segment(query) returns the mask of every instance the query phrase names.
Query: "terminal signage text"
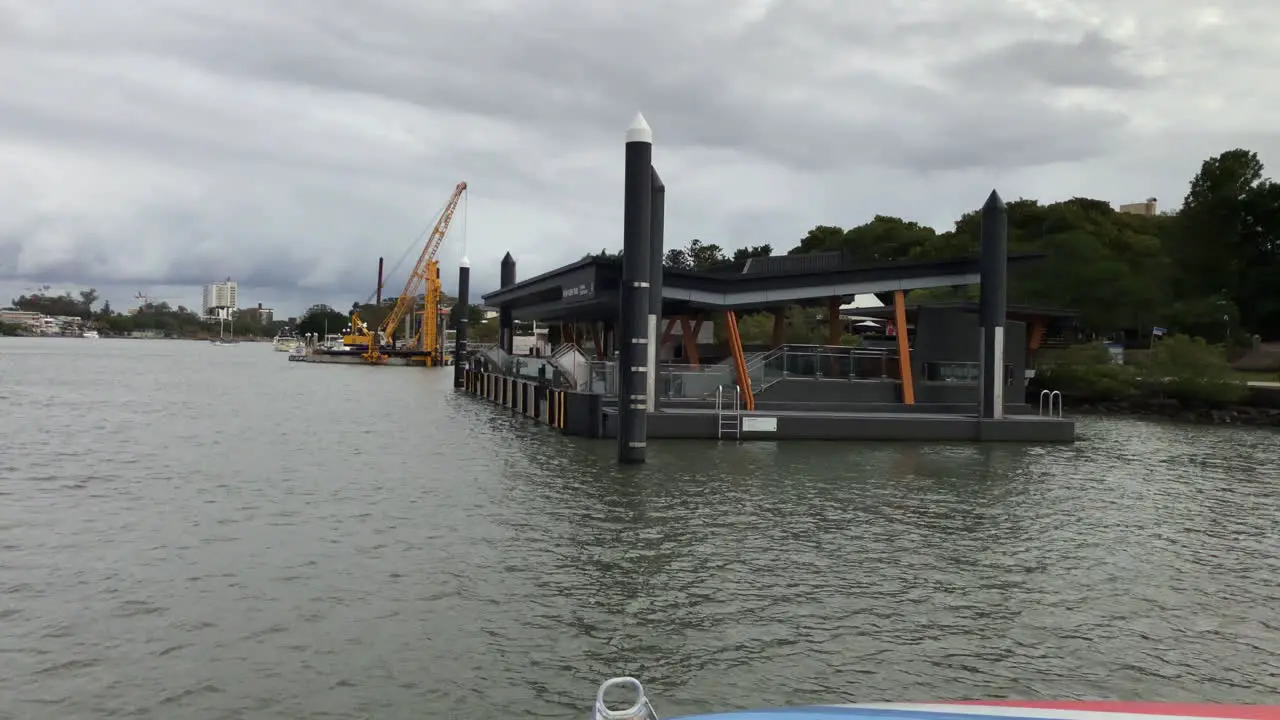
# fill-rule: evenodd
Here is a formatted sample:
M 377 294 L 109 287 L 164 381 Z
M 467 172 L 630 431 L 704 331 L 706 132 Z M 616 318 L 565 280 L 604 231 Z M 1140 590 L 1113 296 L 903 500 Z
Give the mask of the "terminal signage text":
M 594 297 L 594 282 L 584 282 L 562 286 L 562 300 L 568 302 L 574 302 L 590 300 Z

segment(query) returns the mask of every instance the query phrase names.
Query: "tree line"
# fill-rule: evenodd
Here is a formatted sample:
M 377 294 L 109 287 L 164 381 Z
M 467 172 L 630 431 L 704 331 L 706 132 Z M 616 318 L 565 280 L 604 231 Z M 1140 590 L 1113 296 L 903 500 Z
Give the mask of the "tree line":
M 1265 176 L 1265 168 L 1255 152 L 1236 148 L 1205 160 L 1191 182 L 1179 208 L 1153 216 L 1119 213 L 1106 201 L 1078 197 L 1045 205 L 1028 198 L 1008 202 L 1010 253 L 1038 252 L 1046 255 L 1042 262 L 1010 270 L 1009 303 L 1077 310 L 1084 333 L 1140 341 L 1156 327 L 1221 343 L 1246 343 L 1251 335 L 1280 340 L 1280 185 Z M 852 228 L 821 224 L 810 229 L 787 254 L 839 251 L 854 265 L 977 256 L 981 222 L 976 207 L 943 232 L 910 220 L 881 215 Z M 51 296 L 44 291 L 16 299 L 13 306 L 53 315 L 73 315 L 97 320 L 109 330 L 155 329 L 186 336 L 208 331 L 208 325 L 188 309 L 156 302 L 130 315 L 113 314 L 107 302 L 95 313 L 96 291 Z M 771 243 L 727 251 L 721 245 L 694 238 L 681 248 L 668 250 L 663 260 L 666 267 L 706 271 L 729 269 L 749 258 L 776 254 Z M 298 332 L 339 332 L 349 324 L 349 314 L 318 304 L 300 318 Z M 491 342 L 497 336 L 496 319 L 486 319 L 480 305 L 467 307 L 474 341 Z M 911 302 L 977 297 L 977 287 L 912 291 Z M 355 303 L 365 321 L 375 328 L 389 311 L 388 302 L 381 306 Z M 271 335 L 282 323 L 252 325 L 247 318 L 236 322 L 237 334 Z M 814 314 L 789 311 L 789 336 L 813 336 L 815 328 L 791 328 Z M 763 319 L 742 318 L 745 327 L 766 326 Z M 616 259 L 621 253 L 602 250 L 590 256 Z M 455 299 L 445 297 L 441 305 L 452 306 Z M 454 308 L 451 325 L 461 309 Z
M 1028 198 L 1008 202 L 1010 253 L 1037 252 L 1047 255 L 1041 262 L 1010 270 L 1009 303 L 1076 310 L 1084 333 L 1139 340 L 1157 327 L 1218 342 L 1245 343 L 1254 333 L 1265 339 L 1280 339 L 1280 185 L 1265 176 L 1264 164 L 1253 151 L 1234 149 L 1204 160 L 1179 208 L 1153 216 L 1119 213 L 1107 201 L 1078 197 L 1045 205 Z M 925 261 L 978 255 L 981 217 L 976 207 L 942 232 L 910 220 L 881 215 L 852 228 L 821 224 L 811 229 L 787 254 L 841 251 L 852 265 L 912 260 Z M 720 245 L 696 240 L 666 253 L 664 266 L 696 270 L 727 269 L 749 258 L 774 254 L 770 244 L 725 251 Z M 912 291 L 911 301 L 977 299 L 977 287 Z M 593 257 L 619 257 L 619 253 L 602 251 Z
M 221 329 L 217 320 L 208 320 L 183 305 L 173 306 L 166 301 L 146 302 L 127 313 L 116 312 L 107 300 L 95 308 L 100 297 L 95 288 L 83 290 L 74 295 L 70 291 L 59 294 L 51 293 L 49 286 L 44 286 L 29 294 L 24 294 L 10 301 L 14 309 L 51 316 L 77 317 L 85 321 L 87 327 L 111 335 L 128 335 L 134 332 L 156 333 L 166 337 L 197 338 L 217 336 Z M 264 322 L 252 309 L 237 312 L 232 327 L 237 337 L 272 337 L 288 323 L 281 321 Z M 18 334 L 10 327 L 8 334 Z

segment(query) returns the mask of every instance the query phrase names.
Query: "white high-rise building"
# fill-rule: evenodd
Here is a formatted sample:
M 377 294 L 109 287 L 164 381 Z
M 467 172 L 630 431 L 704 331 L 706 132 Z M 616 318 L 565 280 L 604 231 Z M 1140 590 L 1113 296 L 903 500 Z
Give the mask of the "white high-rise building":
M 205 285 L 203 289 L 202 314 L 205 318 L 227 317 L 238 308 L 238 292 L 237 283 L 229 278 L 224 281 Z

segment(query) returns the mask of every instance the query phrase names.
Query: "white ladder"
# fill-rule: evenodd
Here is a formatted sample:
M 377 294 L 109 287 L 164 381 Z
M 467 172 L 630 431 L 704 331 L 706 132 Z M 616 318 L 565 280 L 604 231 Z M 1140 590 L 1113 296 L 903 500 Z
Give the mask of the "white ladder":
M 735 385 L 730 386 L 733 392 L 732 405 L 731 409 L 725 406 L 725 385 L 717 386 L 716 395 L 716 412 L 718 431 L 718 438 L 722 439 L 730 432 L 735 439 L 740 438 L 741 428 L 741 407 L 740 402 L 741 394 L 739 386 Z

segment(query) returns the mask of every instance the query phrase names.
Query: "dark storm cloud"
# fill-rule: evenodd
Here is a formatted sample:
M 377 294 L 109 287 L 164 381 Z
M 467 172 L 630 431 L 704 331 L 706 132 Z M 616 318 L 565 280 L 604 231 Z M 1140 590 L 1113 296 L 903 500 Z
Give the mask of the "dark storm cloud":
M 1126 65 L 1125 47 L 1095 31 L 1087 31 L 1076 41 L 1046 40 L 1022 40 L 966 59 L 954 68 L 957 77 L 970 86 L 998 87 L 1004 93 L 1020 85 L 1119 89 L 1138 88 L 1149 79 Z
M 714 25 L 665 21 L 656 13 L 638 16 L 635 28 L 587 3 L 559 2 L 542 5 L 534 17 L 521 23 L 499 24 L 481 6 L 459 10 L 449 23 L 432 23 L 425 16 L 385 9 L 383 33 L 365 36 L 333 21 L 294 16 L 283 42 L 248 42 L 245 52 L 225 53 L 230 34 L 251 39 L 256 29 L 245 24 L 219 28 L 210 16 L 192 24 L 209 32 L 180 39 L 189 58 L 211 68 L 248 77 L 397 99 L 414 105 L 458 110 L 539 128 L 593 134 L 616 129 L 619 107 L 640 106 L 662 120 L 663 144 L 741 149 L 807 170 L 832 170 L 856 161 L 915 163 L 922 170 L 948 169 L 955 164 L 1022 164 L 1073 159 L 1084 145 L 1093 153 L 1104 152 L 1120 127 L 1112 114 L 1060 113 L 1033 94 L 1013 94 L 1007 84 L 993 101 L 974 104 L 973 93 L 988 90 L 997 79 L 992 72 L 1011 60 L 1052 76 L 1054 62 L 1075 61 L 1106 70 L 1118 46 L 1092 33 L 1073 54 L 1059 43 L 1018 42 L 964 63 L 979 72 L 954 72 L 947 87 L 909 85 L 884 74 L 878 62 L 840 69 L 840 46 L 875 52 L 885 61 L 917 40 L 938 42 L 936 25 L 888 25 L 879 33 L 868 26 L 861 6 L 808 2 L 773 6 L 763 19 L 740 35 L 714 31 Z M 1022 116 L 1023 152 L 1005 156 L 1003 144 L 991 144 L 986 126 L 1003 125 L 1010 115 Z M 966 138 L 972 152 L 939 154 L 927 133 Z M 761 81 L 789 85 L 789 90 L 762 102 Z M 672 9 L 672 19 L 705 12 L 706 5 L 691 3 Z M 930 128 L 903 133 L 918 118 L 928 118 Z M 848 111 L 823 112 L 829 105 L 844 106 Z
M 1049 198 L 1085 194 L 1120 202 L 1153 195 L 1174 198 L 1185 190 L 1181 173 L 1245 123 L 1267 126 L 1275 109 L 1257 99 L 1230 116 L 1214 111 L 1232 89 L 1254 88 L 1277 57 L 1266 39 L 1277 20 L 1244 0 L 1232 0 L 1208 9 L 1144 0 L 1119 5 L 1095 0 L 955 0 L 945 3 L 855 3 L 827 0 L 602 4 L 588 0 L 447 4 L 412 2 L 134 0 L 128 3 L 0 0 L 0 157 L 0 283 L 190 287 L 187 303 L 199 302 L 198 285 L 230 275 L 269 302 L 348 304 L 371 293 L 377 256 L 398 260 L 460 178 L 471 183 L 466 240 L 478 292 L 496 286 L 498 259 L 510 249 L 525 277 L 593 251 L 619 246 L 621 130 L 639 108 L 655 127 L 658 159 L 669 187 L 669 243 L 697 236 L 729 246 L 768 242 L 783 250 L 816 223 L 856 224 L 881 211 L 944 226 L 998 183 L 1010 197 L 1030 187 Z M 440 255 L 446 287 L 452 287 L 463 239 L 458 223 Z M 1161 145 L 1172 127 L 1198 140 Z

